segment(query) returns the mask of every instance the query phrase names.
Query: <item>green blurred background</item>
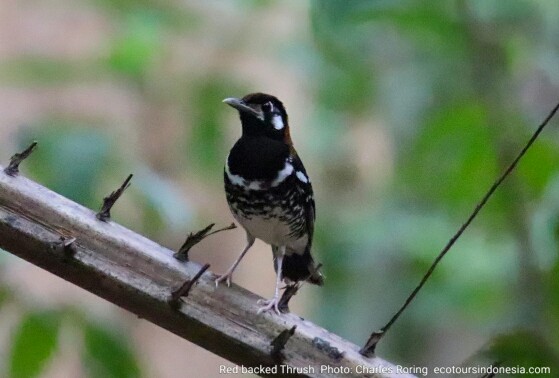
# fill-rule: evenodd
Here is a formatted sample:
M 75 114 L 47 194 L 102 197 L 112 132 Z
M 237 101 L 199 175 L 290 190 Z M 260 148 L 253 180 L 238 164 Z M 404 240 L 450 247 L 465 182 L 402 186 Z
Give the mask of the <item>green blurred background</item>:
M 437 254 L 559 98 L 559 8 L 555 0 L 529 1 L 466 0 L 428 1 L 396 0 L 263 1 L 57 0 L 0 0 L 0 161 L 5 164 L 12 153 L 36 139 L 40 147 L 24 165 L 24 175 L 92 209 L 132 171 L 133 185 L 113 210 L 114 220 L 175 250 L 189 232 L 213 222 L 227 226 L 231 221 L 222 189 L 222 163 L 240 131 L 236 113 L 221 103 L 223 98 L 260 90 L 278 96 L 288 108 L 293 138 L 313 181 L 317 204 L 315 252 L 327 279 L 324 288 L 304 287 L 293 303 L 293 311 L 360 345 L 397 310 Z M 445 259 L 418 298 L 376 349 L 381 357 L 406 366 L 467 366 L 500 361 L 513 366 L 550 366 L 559 375 L 559 121 L 554 121 Z M 230 363 L 2 251 L 0 255 L 0 377 L 218 377 L 218 365 Z M 269 248 L 259 241 L 235 275 L 237 283 L 268 298 L 273 291 L 274 276 Z M 190 253 L 194 261 L 211 263 L 213 272 L 223 272 L 242 249 L 244 236 L 239 229 L 210 237 Z

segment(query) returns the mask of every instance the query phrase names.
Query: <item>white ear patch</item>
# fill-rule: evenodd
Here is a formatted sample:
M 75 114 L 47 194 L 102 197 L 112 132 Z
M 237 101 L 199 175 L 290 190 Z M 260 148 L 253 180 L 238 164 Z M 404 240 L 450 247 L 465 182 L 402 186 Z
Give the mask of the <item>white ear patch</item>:
M 297 178 L 302 182 L 304 183 L 308 183 L 309 181 L 306 175 L 301 171 L 297 171 L 296 174 Z
M 277 114 L 273 116 L 272 120 L 272 124 L 276 130 L 280 130 L 284 128 L 284 124 L 281 115 Z

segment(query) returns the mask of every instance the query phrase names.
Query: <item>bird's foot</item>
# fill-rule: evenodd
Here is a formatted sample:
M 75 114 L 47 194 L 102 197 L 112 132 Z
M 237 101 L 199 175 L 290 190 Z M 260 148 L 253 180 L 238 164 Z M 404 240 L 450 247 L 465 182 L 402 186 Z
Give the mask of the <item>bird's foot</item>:
M 262 300 L 262 299 L 257 301 L 257 304 L 262 305 L 259 309 L 258 308 L 257 314 L 271 310 L 273 310 L 277 315 L 281 315 L 281 311 L 279 309 L 279 295 L 275 295 L 272 299 L 266 300 Z
M 225 282 L 228 288 L 229 287 L 231 286 L 232 274 L 232 272 L 228 272 L 218 277 L 215 281 L 216 287 L 218 287 L 221 282 L 225 281 Z

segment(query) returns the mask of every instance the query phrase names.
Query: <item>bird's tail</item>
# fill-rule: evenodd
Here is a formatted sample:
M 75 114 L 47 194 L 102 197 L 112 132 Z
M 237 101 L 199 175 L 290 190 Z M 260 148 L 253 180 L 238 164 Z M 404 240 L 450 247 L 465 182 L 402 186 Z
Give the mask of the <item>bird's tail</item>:
M 322 275 L 317 268 L 308 248 L 306 248 L 303 254 L 288 250 L 284 257 L 282 265 L 282 275 L 283 277 L 295 282 L 302 281 L 307 281 L 310 283 L 317 285 L 322 286 L 324 280 Z

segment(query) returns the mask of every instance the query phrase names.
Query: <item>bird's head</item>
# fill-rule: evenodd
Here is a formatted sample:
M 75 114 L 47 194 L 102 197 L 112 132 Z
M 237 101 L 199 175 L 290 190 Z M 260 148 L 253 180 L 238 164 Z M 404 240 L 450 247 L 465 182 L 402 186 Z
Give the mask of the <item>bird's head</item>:
M 274 139 L 283 141 L 290 145 L 292 144 L 289 133 L 288 117 L 282 102 L 272 95 L 261 93 L 253 93 L 247 95 L 242 98 L 225 98 L 223 102 L 238 110 L 242 125 L 243 136 L 265 136 Z

